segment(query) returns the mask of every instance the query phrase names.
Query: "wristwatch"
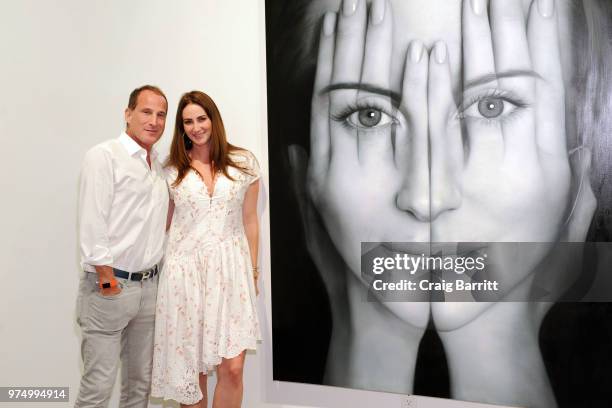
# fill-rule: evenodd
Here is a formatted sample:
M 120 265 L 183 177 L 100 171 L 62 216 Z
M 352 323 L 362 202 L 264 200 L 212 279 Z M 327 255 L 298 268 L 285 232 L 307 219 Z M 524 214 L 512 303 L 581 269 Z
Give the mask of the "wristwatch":
M 116 279 L 112 278 L 109 282 L 104 282 L 106 283 L 99 282 L 99 287 L 102 289 L 114 288 L 117 287 L 118 283 Z

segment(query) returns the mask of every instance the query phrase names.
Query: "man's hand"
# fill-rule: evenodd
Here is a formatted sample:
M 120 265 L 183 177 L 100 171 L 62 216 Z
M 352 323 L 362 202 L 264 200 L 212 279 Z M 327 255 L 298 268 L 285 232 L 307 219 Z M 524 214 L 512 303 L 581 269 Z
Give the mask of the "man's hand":
M 110 282 L 115 279 L 113 270 L 111 266 L 104 265 L 102 266 L 95 266 L 96 271 L 98 274 L 99 279 L 98 280 L 101 284 Z M 122 290 L 118 284 L 116 287 L 106 288 L 100 288 L 100 294 L 104 296 L 111 296 L 118 295 Z

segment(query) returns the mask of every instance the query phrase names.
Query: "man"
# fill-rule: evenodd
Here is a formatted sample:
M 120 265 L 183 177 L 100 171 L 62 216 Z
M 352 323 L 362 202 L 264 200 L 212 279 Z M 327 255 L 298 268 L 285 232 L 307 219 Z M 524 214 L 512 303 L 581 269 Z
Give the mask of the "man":
M 84 370 L 75 406 L 80 408 L 106 406 L 110 397 L 120 359 L 122 363 L 122 381 L 120 407 L 146 407 L 148 403 L 154 334 L 154 318 L 159 263 L 162 259 L 165 228 L 169 197 L 162 169 L 153 146 L 160 138 L 164 130 L 167 112 L 167 100 L 160 88 L 146 85 L 132 91 L 125 113 L 126 129 L 118 138 L 101 143 L 87 152 L 82 166 L 79 201 L 79 224 L 81 261 L 85 272 L 80 283 L 77 310 L 78 322 L 82 330 L 82 354 Z

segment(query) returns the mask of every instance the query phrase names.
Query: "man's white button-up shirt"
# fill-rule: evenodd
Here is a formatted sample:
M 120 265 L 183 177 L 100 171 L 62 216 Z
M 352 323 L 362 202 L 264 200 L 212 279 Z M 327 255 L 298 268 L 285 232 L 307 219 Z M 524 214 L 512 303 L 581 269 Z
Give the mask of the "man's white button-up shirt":
M 81 263 L 84 270 L 95 272 L 94 265 L 107 265 L 129 272 L 141 271 L 156 265 L 162 258 L 169 196 L 162 167 L 157 158 L 157 154 L 152 148 L 150 154 L 151 168 L 146 161 L 146 151 L 124 132 L 119 138 L 107 141 L 95 146 L 86 153 L 81 170 L 79 201 L 79 224 Z

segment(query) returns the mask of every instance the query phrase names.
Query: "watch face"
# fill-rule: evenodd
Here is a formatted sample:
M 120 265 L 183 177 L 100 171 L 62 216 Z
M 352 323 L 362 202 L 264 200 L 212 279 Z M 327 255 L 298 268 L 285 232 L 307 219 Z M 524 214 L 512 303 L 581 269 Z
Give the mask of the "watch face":
M 102 284 L 102 288 L 107 289 L 105 288 L 110 288 L 111 286 L 110 282 L 107 282 Z

